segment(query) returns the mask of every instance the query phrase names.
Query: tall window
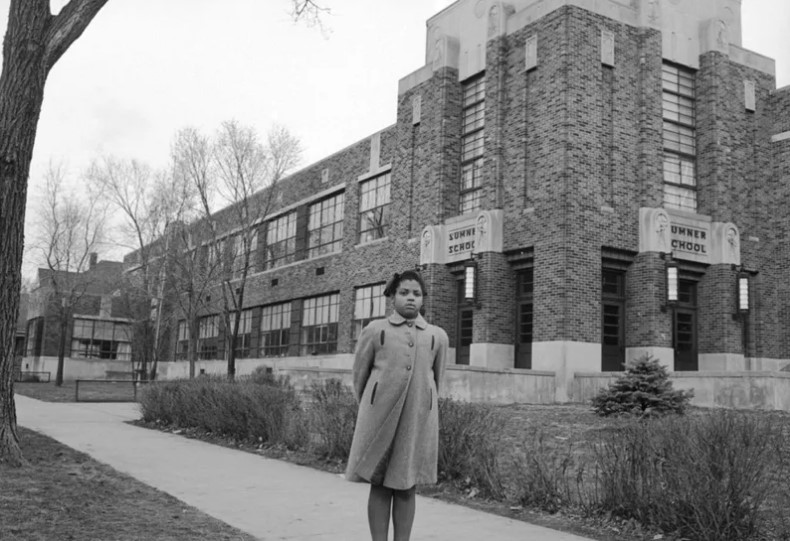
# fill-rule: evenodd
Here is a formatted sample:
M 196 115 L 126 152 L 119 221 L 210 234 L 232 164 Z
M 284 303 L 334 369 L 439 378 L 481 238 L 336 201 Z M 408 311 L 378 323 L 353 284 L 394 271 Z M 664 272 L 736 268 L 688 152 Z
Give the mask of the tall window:
M 239 325 L 239 329 L 235 345 L 235 354 L 236 358 L 245 358 L 249 357 L 250 351 L 252 323 L 252 309 L 242 310 Z
M 389 172 L 364 182 L 360 186 L 360 207 L 359 242 L 363 243 L 386 237 L 390 223 L 390 192 L 391 176 Z
M 343 236 L 344 194 L 340 193 L 309 206 L 308 239 L 308 254 L 310 258 L 329 253 L 340 251 Z
M 471 212 L 480 208 L 481 204 L 484 144 L 485 106 L 485 78 L 482 74 L 466 81 L 463 85 L 462 112 L 461 167 L 460 197 L 459 210 L 460 214 Z
M 386 299 L 383 293 L 386 284 L 382 283 L 369 286 L 361 287 L 355 289 L 354 317 L 353 324 L 353 341 L 356 342 L 357 338 L 364 327 L 373 320 L 384 318 L 386 309 Z
M 178 323 L 176 353 L 176 360 L 186 360 L 188 355 L 189 339 L 189 332 L 186 320 L 180 320 Z
M 219 315 L 212 315 L 203 317 L 199 320 L 198 333 L 198 353 L 200 359 L 214 359 L 218 358 Z
M 131 360 L 131 328 L 129 324 L 111 321 L 82 319 L 74 319 L 72 337 L 71 356 L 79 358 L 113 359 L 118 360 Z
M 269 269 L 291 263 L 295 260 L 296 246 L 296 211 L 292 211 L 284 215 L 269 222 L 268 226 L 267 235 L 265 268 Z
M 215 273 L 222 270 L 223 263 L 222 256 L 224 251 L 225 243 L 224 239 L 207 244 L 207 270 L 211 273 Z
M 261 357 L 276 356 L 283 356 L 288 353 L 291 319 L 291 302 L 262 307 L 260 330 L 260 342 L 259 353 Z
M 257 231 L 253 231 L 249 237 L 249 247 L 245 251 L 244 242 L 244 238 L 242 234 L 238 234 L 234 236 L 233 247 L 233 252 L 232 256 L 233 260 L 232 269 L 234 278 L 238 278 L 242 276 L 245 264 L 246 255 L 249 251 L 250 255 L 247 265 L 251 268 L 253 265 L 253 255 L 257 249 Z
M 662 72 L 663 134 L 663 158 L 664 204 L 668 207 L 697 212 L 696 150 L 695 90 L 694 71 L 669 64 L 664 64 Z
M 301 355 L 332 353 L 337 350 L 338 320 L 338 309 L 339 295 L 337 293 L 304 300 L 301 342 Z
M 40 317 L 39 318 L 35 318 L 28 321 L 27 334 L 27 339 L 26 356 L 37 356 L 41 354 L 41 337 L 44 319 Z
M 531 368 L 533 333 L 534 299 L 534 268 L 530 267 L 520 271 L 516 275 L 516 349 L 515 368 Z

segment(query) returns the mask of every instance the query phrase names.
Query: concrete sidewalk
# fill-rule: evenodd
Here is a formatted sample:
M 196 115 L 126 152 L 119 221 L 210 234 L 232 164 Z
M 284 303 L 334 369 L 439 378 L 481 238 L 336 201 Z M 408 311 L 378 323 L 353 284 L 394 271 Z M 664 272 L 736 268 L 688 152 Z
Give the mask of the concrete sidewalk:
M 18 424 L 47 435 L 149 485 L 164 491 L 214 517 L 263 540 L 369 541 L 366 515 L 367 485 L 347 482 L 337 475 L 173 435 L 130 425 L 123 421 L 140 418 L 136 403 L 49 403 L 16 395 Z M 585 541 L 580 537 L 419 496 L 412 538 L 416 540 L 491 541 Z

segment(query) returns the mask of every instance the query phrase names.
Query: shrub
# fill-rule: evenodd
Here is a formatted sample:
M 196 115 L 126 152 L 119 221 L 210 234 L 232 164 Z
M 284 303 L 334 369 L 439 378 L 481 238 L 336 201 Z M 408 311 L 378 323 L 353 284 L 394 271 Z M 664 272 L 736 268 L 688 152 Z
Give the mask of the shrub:
M 672 413 L 683 414 L 694 394 L 693 390 L 685 391 L 673 389 L 667 369 L 648 354 L 636 360 L 627 367 L 626 373 L 597 394 L 592 401 L 593 410 L 600 416 L 621 415 L 632 415 L 647 417 Z
M 157 421 L 169 425 L 185 428 L 198 428 L 217 434 L 243 440 L 252 440 L 274 444 L 283 444 L 291 448 L 299 447 L 307 441 L 307 434 L 303 412 L 293 387 L 284 382 L 281 386 L 261 385 L 248 380 L 232 382 L 218 378 L 201 378 L 197 379 L 151 383 L 144 388 L 140 396 L 140 407 L 144 421 L 151 422 Z
M 504 488 L 498 455 L 503 432 L 504 419 L 498 415 L 493 406 L 483 404 L 459 402 L 448 398 L 439 398 L 439 409 L 440 431 L 438 455 L 438 469 L 440 478 L 452 481 L 459 481 L 477 489 L 484 496 L 503 498 Z
M 320 455 L 326 458 L 343 460 L 347 459 L 352 443 L 358 408 L 357 402 L 351 390 L 338 379 L 331 379 L 324 382 L 313 382 L 309 392 L 312 402 L 310 409 L 310 419 L 311 431 L 316 435 L 317 441 L 315 451 Z
M 572 498 L 571 481 L 569 477 L 573 472 L 574 461 L 572 444 L 568 443 L 561 449 L 553 448 L 546 444 L 545 434 L 540 432 L 530 438 L 526 439 L 517 450 L 513 460 L 514 472 L 514 499 L 522 505 L 536 507 L 553 514 L 571 503 Z M 577 469 L 576 474 L 580 473 L 582 469 Z
M 604 435 L 596 450 L 598 473 L 598 504 L 603 511 L 625 518 L 633 518 L 646 525 L 657 527 L 667 533 L 678 534 L 684 538 L 705 541 L 732 541 L 749 539 L 760 534 L 766 522 L 761 509 L 774 490 L 773 479 L 781 449 L 781 433 L 769 417 L 723 410 L 687 418 L 667 418 L 648 421 L 633 421 Z

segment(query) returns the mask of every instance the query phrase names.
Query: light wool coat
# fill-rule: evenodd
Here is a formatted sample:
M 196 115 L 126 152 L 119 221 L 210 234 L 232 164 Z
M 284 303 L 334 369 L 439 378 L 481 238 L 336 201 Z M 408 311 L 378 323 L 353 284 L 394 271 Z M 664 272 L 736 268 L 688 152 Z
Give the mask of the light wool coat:
M 429 324 L 420 316 L 410 322 L 396 312 L 386 319 L 375 320 L 363 329 L 357 345 L 353 373 L 354 391 L 360 405 L 346 473 L 347 480 L 360 482 L 365 481 L 399 490 L 409 489 L 417 484 L 436 483 L 438 450 L 438 395 L 444 371 L 449 339 L 443 329 Z

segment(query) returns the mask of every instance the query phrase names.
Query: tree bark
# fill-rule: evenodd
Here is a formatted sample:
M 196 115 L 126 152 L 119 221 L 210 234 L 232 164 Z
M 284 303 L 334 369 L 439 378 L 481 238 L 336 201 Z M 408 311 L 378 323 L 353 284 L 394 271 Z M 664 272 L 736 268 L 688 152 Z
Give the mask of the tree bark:
M 72 0 L 54 17 L 49 10 L 49 0 L 11 0 L 3 51 L 3 67 L 0 76 L 0 461 L 20 465 L 22 460 L 16 428 L 16 414 L 13 396 L 14 339 L 19 306 L 19 298 L 24 237 L 25 207 L 28 178 L 47 75 L 57 60 L 82 33 L 107 0 Z

